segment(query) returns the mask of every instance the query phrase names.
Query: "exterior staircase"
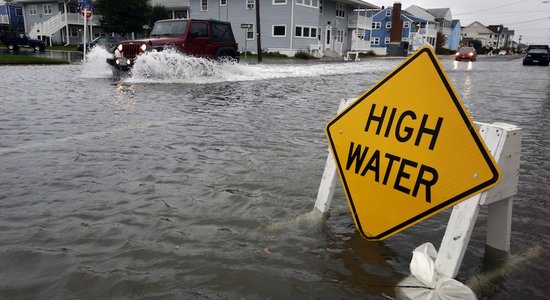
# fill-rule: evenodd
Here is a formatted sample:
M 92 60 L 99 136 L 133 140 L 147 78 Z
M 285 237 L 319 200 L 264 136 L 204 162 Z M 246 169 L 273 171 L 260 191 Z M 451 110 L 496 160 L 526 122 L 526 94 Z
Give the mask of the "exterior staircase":
M 40 36 L 45 36 L 49 37 L 69 24 L 74 25 L 84 25 L 84 19 L 81 14 L 77 13 L 61 13 L 61 12 L 44 22 L 34 24 L 28 34 L 30 38 L 36 39 Z M 91 19 L 87 21 L 87 25 L 95 26 L 99 26 L 99 16 L 95 15 Z

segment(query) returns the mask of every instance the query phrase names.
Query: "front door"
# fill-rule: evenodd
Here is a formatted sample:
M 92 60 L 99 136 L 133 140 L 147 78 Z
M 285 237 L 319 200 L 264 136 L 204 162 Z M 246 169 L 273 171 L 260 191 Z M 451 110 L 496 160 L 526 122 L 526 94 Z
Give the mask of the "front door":
M 332 27 L 329 25 L 326 26 L 325 35 L 325 41 L 324 46 L 325 44 L 325 50 L 329 50 L 332 49 L 332 40 L 331 42 L 332 34 Z

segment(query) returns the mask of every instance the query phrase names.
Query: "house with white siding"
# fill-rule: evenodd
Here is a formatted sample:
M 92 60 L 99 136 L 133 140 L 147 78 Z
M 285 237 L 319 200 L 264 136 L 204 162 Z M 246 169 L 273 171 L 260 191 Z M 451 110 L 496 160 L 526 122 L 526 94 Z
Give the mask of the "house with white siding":
M 81 43 L 84 29 L 84 18 L 80 11 L 76 0 L 63 1 L 51 0 L 13 0 L 22 5 L 23 18 L 25 26 L 25 30 L 31 38 L 36 38 L 44 40 L 51 45 L 52 43 L 65 44 L 74 44 Z M 97 33 L 99 29 L 99 17 L 93 14 L 91 19 L 87 20 L 87 29 L 92 32 L 95 30 Z M 93 35 L 88 34 L 88 36 L 93 38 Z
M 496 34 L 480 22 L 476 21 L 462 28 L 461 33 L 461 40 L 468 40 L 470 41 L 475 40 L 479 40 L 483 47 L 489 48 L 493 48 L 495 39 L 496 38 Z
M 370 42 L 365 32 L 371 29 L 372 18 L 359 13 L 369 9 L 379 9 L 375 5 L 359 0 L 260 0 L 261 40 L 263 51 L 278 52 L 292 56 L 299 52 L 307 52 L 316 56 L 341 56 L 352 50 L 360 52 L 370 50 Z M 150 0 L 152 5 L 160 4 L 167 8 L 172 18 L 216 19 L 230 22 L 241 51 L 256 52 L 255 46 L 257 37 L 255 0 Z M 26 31 L 32 38 L 40 38 L 51 43 L 70 44 L 82 43 L 84 20 L 76 0 L 14 0 L 22 5 Z M 95 14 L 87 22 L 87 35 L 89 39 L 108 34 L 101 31 L 99 27 L 99 16 Z M 250 28 L 242 28 L 242 24 L 250 24 Z M 249 49 L 243 49 L 246 44 Z
M 51 44 L 56 43 L 65 45 L 82 43 L 84 32 L 84 19 L 77 0 L 13 0 L 21 6 L 24 23 L 24 31 L 28 33 L 29 37 L 41 39 Z M 150 0 L 152 5 L 160 4 L 164 6 L 169 13 L 171 18 L 189 18 L 189 0 Z M 112 34 L 101 31 L 99 24 L 100 16 L 92 12 L 92 17 L 86 20 L 87 39 L 91 40 L 97 37 Z
M 262 51 L 277 52 L 291 56 L 299 52 L 307 52 L 315 56 L 341 56 L 352 50 L 360 52 L 370 50 L 370 43 L 364 30 L 371 30 L 372 18 L 360 13 L 365 10 L 379 8 L 375 5 L 359 0 L 260 0 L 260 27 Z M 189 14 L 190 18 L 206 19 L 211 18 L 230 22 L 241 51 L 246 51 L 256 52 L 257 29 L 255 4 L 255 0 L 190 0 L 190 7 Z M 241 24 L 250 24 L 250 28 L 241 28 Z

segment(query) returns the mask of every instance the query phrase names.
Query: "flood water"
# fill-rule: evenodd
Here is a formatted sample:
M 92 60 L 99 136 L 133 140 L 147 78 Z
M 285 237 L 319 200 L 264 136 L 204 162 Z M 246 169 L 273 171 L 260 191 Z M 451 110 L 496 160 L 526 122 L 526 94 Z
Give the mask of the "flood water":
M 343 193 L 338 184 L 328 220 L 306 215 L 312 210 L 328 150 L 323 126 L 335 115 L 340 99 L 357 97 L 400 63 L 400 59 L 372 59 L 346 63 L 324 62 L 244 64 L 216 64 L 167 52 L 161 59 L 140 61 L 132 78 L 114 79 L 104 62 L 104 53 L 92 51 L 85 65 L 0 67 L 3 76 L 0 112 L 0 299 L 384 299 L 395 297 L 395 286 L 408 275 L 412 249 L 429 240 L 438 248 L 450 213 L 443 213 L 382 242 L 367 242 L 357 233 Z M 443 58 L 442 63 L 475 122 L 506 122 L 523 128 L 519 192 L 514 198 L 511 252 L 504 266 L 489 268 L 483 263 L 487 212 L 482 209 L 457 279 L 467 284 L 472 278 L 485 279 L 474 290 L 481 299 L 545 299 L 549 289 L 550 130 L 550 67 L 523 67 L 520 59 L 480 59 L 472 64 Z

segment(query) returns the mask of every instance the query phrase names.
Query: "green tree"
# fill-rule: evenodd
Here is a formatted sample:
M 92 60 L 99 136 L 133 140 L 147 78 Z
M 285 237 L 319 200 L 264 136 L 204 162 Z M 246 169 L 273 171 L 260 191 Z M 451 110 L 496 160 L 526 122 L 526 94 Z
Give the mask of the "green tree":
M 475 48 L 476 51 L 480 54 L 484 54 L 485 51 L 482 46 L 482 42 L 479 40 L 476 39 L 471 42 L 471 46 Z
M 148 26 L 152 27 L 156 21 L 170 18 L 169 12 L 166 9 L 163 5 L 157 4 L 149 8 L 148 22 Z
M 150 5 L 148 4 L 148 0 L 127 0 L 123 1 L 119 0 L 96 0 L 93 5 L 97 10 L 99 15 L 101 15 L 100 24 L 101 29 L 106 32 L 114 32 L 123 35 L 129 32 L 143 32 L 143 25 L 149 24 L 148 20 L 150 12 Z
M 439 54 L 449 54 L 444 50 L 448 50 L 443 47 L 447 40 L 447 37 L 441 32 L 437 32 L 436 48 L 436 52 Z

